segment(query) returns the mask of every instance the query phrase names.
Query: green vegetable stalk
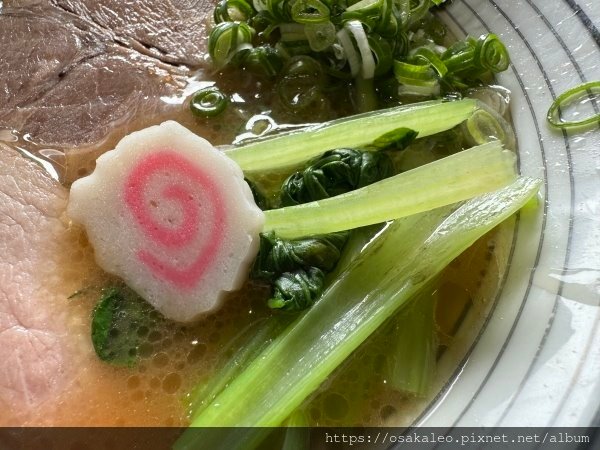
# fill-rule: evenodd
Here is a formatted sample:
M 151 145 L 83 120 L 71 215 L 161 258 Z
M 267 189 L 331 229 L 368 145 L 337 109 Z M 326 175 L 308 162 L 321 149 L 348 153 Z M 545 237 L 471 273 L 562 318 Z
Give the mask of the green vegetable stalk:
M 506 185 L 515 179 L 514 171 L 515 157 L 513 153 L 502 149 L 502 144 L 497 141 L 469 149 L 345 194 L 309 203 L 266 211 L 265 232 L 274 231 L 279 237 L 291 239 L 299 237 L 330 233 L 379 223 L 455 203 Z
M 190 394 L 189 407 L 193 411 L 192 420 L 196 417 L 207 407 L 212 404 L 215 398 L 261 353 L 282 331 L 291 321 L 286 317 L 272 317 L 261 322 L 252 324 L 251 328 L 242 334 L 232 345 L 239 348 L 232 357 L 225 359 L 215 372 L 208 382 L 200 385 Z
M 393 314 L 409 304 L 410 299 L 434 278 L 445 266 L 484 234 L 520 209 L 538 192 L 541 181 L 521 177 L 508 187 L 470 200 L 454 211 L 451 207 L 441 208 L 395 221 L 369 243 L 368 247 L 340 276 L 326 291 L 320 301 L 290 325 L 287 330 L 257 356 L 192 422 L 192 428 L 185 432 L 175 445 L 176 450 L 197 448 L 200 444 L 206 448 L 248 449 L 254 447 L 260 439 L 261 429 L 245 429 L 241 434 L 213 433 L 199 427 L 261 427 L 278 426 L 370 335 Z
M 301 410 L 295 410 L 286 421 L 287 428 L 284 440 L 281 450 L 311 450 L 310 439 L 310 430 L 308 427 L 310 426 L 308 418 L 305 412 Z
M 435 372 L 437 352 L 437 336 L 435 320 L 435 310 L 437 295 L 429 289 L 425 289 L 399 316 L 392 325 L 390 336 L 386 381 L 389 386 L 398 391 L 412 394 L 421 397 L 426 396 L 430 388 Z
M 408 106 L 402 106 L 366 113 L 311 126 L 301 130 L 278 134 L 272 137 L 256 140 L 241 146 L 226 150 L 226 154 L 234 160 L 245 172 L 260 171 L 264 172 L 275 169 L 297 165 L 332 149 L 346 147 L 355 148 L 368 145 L 381 136 L 402 127 L 414 130 L 420 138 L 447 130 L 462 122 L 473 114 L 477 109 L 477 102 L 471 98 L 458 101 L 430 101 Z

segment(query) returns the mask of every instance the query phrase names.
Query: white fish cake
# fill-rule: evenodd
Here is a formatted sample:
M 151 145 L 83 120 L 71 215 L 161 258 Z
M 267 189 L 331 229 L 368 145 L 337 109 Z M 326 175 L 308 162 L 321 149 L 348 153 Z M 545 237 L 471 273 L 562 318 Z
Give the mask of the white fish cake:
M 205 140 L 173 121 L 130 134 L 121 140 L 116 147 L 98 158 L 96 168 L 92 174 L 73 183 L 68 206 L 68 213 L 72 220 L 83 225 L 94 250 L 97 263 L 106 271 L 118 276 L 166 317 L 175 321 L 190 322 L 219 307 L 226 293 L 239 288 L 247 276 L 250 265 L 258 252 L 259 235 L 264 223 L 264 215 L 256 205 L 239 166 Z

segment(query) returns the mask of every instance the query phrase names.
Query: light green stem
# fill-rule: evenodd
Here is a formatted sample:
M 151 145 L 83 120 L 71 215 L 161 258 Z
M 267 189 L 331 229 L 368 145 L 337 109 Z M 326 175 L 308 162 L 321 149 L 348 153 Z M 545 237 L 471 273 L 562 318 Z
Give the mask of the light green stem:
M 382 135 L 401 127 L 406 127 L 418 132 L 418 137 L 424 137 L 450 129 L 470 117 L 477 108 L 475 99 L 464 99 L 464 100 L 448 102 L 436 101 L 422 102 L 415 105 L 403 106 L 366 113 L 311 126 L 304 129 L 281 134 L 268 138 L 257 140 L 241 146 L 226 150 L 226 154 L 238 164 L 244 172 L 260 171 L 264 172 L 275 169 L 299 164 L 332 149 L 346 147 L 356 148 L 369 144 Z
M 500 142 L 496 141 L 472 148 L 342 195 L 300 205 L 265 211 L 266 220 L 263 232 L 274 231 L 280 237 L 289 239 L 305 236 L 323 234 L 361 227 L 407 216 L 462 201 L 507 185 L 515 179 L 515 156 L 511 151 L 503 150 Z
M 393 314 L 406 305 L 415 293 L 428 283 L 451 261 L 483 235 L 517 211 L 537 193 L 541 181 L 521 178 L 508 187 L 470 200 L 454 211 L 448 207 L 408 217 L 390 224 L 328 289 L 314 306 L 299 318 L 256 358 L 192 423 L 192 427 L 266 427 L 278 426 L 370 335 Z M 248 449 L 257 443 L 264 430 L 259 428 L 254 432 L 247 428 L 235 440 L 223 432 L 219 439 L 214 438 L 218 433 L 192 428 L 185 433 L 176 444 L 176 450 L 191 449 L 201 444 L 207 448 Z

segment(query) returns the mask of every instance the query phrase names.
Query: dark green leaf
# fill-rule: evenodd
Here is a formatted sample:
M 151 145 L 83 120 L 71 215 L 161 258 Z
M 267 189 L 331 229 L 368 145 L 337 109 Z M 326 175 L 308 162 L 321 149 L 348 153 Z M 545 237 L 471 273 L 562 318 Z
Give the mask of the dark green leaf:
M 91 330 L 91 337 L 94 348 L 100 359 L 111 364 L 122 366 L 133 366 L 137 360 L 137 353 L 141 338 L 142 331 L 151 327 L 157 322 L 157 314 L 152 307 L 131 290 L 125 287 L 111 287 L 105 291 L 100 301 L 93 311 Z
M 293 272 L 287 272 L 282 274 L 274 283 L 274 294 L 272 298 L 268 300 L 268 306 L 273 309 L 278 309 L 286 311 L 300 311 L 309 308 L 317 299 L 321 295 L 324 284 L 324 274 L 320 269 L 312 267 L 306 270 L 300 269 Z
M 391 159 L 386 154 L 378 152 L 368 152 L 352 149 L 336 149 L 325 153 L 320 157 L 312 161 L 304 171 L 295 173 L 284 182 L 281 191 L 281 205 L 286 206 L 300 204 L 335 196 L 363 187 L 393 175 L 393 165 Z
M 297 269 L 312 267 L 318 268 L 325 272 L 333 270 L 340 257 L 342 249 L 346 242 L 348 235 L 347 231 L 297 240 L 283 240 L 277 237 L 272 233 L 260 235 L 260 249 L 259 254 L 255 261 L 252 273 L 253 277 L 269 280 L 284 272 L 291 272 Z

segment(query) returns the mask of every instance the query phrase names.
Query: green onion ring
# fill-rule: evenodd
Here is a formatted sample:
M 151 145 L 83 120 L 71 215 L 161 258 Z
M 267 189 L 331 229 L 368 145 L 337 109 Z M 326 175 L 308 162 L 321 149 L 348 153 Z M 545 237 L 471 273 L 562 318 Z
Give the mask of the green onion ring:
M 244 48 L 249 48 L 254 34 L 254 29 L 244 22 L 221 22 L 214 27 L 209 35 L 208 44 L 208 49 L 210 57 L 217 68 L 221 68 L 225 66 L 236 52 Z
M 221 0 L 216 7 L 213 14 L 213 18 L 216 24 L 223 22 L 238 20 L 247 20 L 254 16 L 255 12 L 252 6 L 244 0 Z M 230 9 L 238 13 L 232 18 L 230 14 Z M 234 17 L 238 14 L 240 17 Z
M 475 48 L 474 60 L 475 66 L 494 72 L 502 72 L 508 68 L 510 61 L 507 49 L 497 35 L 491 33 L 486 35 L 482 35 L 479 39 Z
M 287 109 L 294 112 L 305 110 L 309 106 L 320 99 L 323 95 L 321 91 L 323 80 L 323 71 L 321 66 L 314 58 L 304 55 L 292 58 L 284 68 L 277 86 L 277 92 L 282 105 Z
M 593 81 L 587 83 L 581 84 L 564 92 L 555 99 L 549 109 L 547 115 L 547 121 L 554 127 L 567 130 L 577 130 L 582 128 L 586 128 L 591 125 L 596 123 L 600 124 L 600 113 L 596 113 L 590 117 L 576 121 L 565 121 L 560 118 L 558 113 L 559 109 L 573 102 L 582 98 L 586 95 L 600 94 L 600 81 Z
M 218 88 L 212 86 L 198 90 L 193 96 L 190 103 L 190 108 L 193 114 L 196 116 L 205 118 L 214 117 L 222 113 L 225 109 L 228 103 L 228 99 L 226 95 L 221 92 Z
M 396 60 L 393 64 L 394 77 L 395 76 L 399 83 L 417 86 L 430 86 L 438 82 L 435 72 L 429 65 L 412 64 L 405 62 Z
M 335 25 L 329 21 L 321 23 L 309 24 L 304 25 L 304 31 L 309 43 L 311 49 L 316 52 L 320 52 L 325 50 L 331 46 L 336 40 L 336 32 Z
M 416 62 L 423 63 L 429 65 L 436 71 L 440 78 L 442 78 L 449 72 L 445 64 L 435 52 L 429 48 L 425 47 L 421 47 L 411 54 Z
M 408 23 L 406 24 L 406 28 L 409 29 L 418 23 L 428 12 L 431 5 L 430 0 L 418 0 L 417 6 L 410 8 L 410 12 L 408 18 Z
M 328 22 L 330 15 L 330 10 L 325 4 L 318 0 L 296 0 L 291 7 L 291 17 L 295 22 L 305 24 L 310 24 Z
M 387 40 L 376 34 L 373 33 L 367 36 L 367 38 L 370 48 L 373 54 L 376 65 L 375 68 L 375 76 L 381 76 L 386 74 L 391 68 L 393 64 L 393 54 L 392 49 Z
M 255 74 L 272 78 L 278 74 L 282 69 L 283 65 L 283 59 L 276 49 L 268 45 L 264 45 L 244 50 L 237 53 L 236 58 L 238 54 L 240 59 L 235 62 L 240 66 Z
M 475 48 L 477 44 L 476 40 L 469 36 L 466 39 L 456 42 L 441 55 L 441 60 L 446 66 L 449 73 L 458 73 L 468 71 L 475 69 L 473 61 L 474 59 Z

